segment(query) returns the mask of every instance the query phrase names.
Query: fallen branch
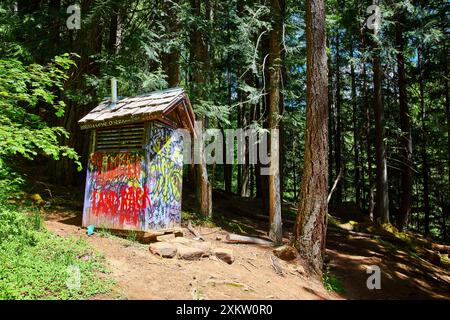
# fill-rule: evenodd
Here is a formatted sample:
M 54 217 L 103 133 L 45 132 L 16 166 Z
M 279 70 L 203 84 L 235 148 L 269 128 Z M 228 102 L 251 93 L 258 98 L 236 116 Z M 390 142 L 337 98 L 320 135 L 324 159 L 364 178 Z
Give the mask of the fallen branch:
M 255 268 L 259 268 L 257 266 L 247 259 L 247 263 L 248 263 L 254 267 Z
M 273 244 L 272 242 L 258 238 L 255 237 L 245 236 L 234 234 L 228 234 L 226 237 L 225 242 L 230 243 L 254 244 L 261 245 L 272 246 Z
M 47 188 L 43 189 L 45 190 L 49 193 L 50 197 L 50 198 L 54 198 L 53 197 L 50 187 L 49 188 L 48 184 L 45 183 L 40 181 L 36 181 L 36 183 L 44 185 Z
M 450 246 L 446 245 L 444 245 L 433 243 L 432 245 L 432 249 L 438 251 L 442 253 L 450 253 Z
M 279 263 L 278 259 L 273 255 L 270 256 L 272 262 L 272 266 L 274 269 L 275 273 L 281 276 L 284 276 L 284 273 L 282 268 L 280 264 Z
M 247 266 L 242 263 L 238 263 L 241 265 L 248 271 L 251 273 L 252 273 L 254 272 L 250 270 Z
M 327 202 L 328 204 L 331 199 L 332 195 L 337 186 L 342 175 L 342 170 L 341 168 L 337 177 L 329 194 L 327 198 Z
M 187 228 L 195 237 L 195 238 L 199 240 L 204 241 L 204 239 L 200 233 L 194 229 L 190 220 L 189 220 Z

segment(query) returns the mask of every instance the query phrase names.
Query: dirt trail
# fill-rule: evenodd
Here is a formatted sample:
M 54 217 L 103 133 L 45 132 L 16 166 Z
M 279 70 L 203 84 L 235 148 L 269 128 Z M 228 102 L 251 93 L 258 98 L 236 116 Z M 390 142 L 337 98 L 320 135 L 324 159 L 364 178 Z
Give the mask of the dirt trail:
M 436 266 L 403 249 L 384 242 L 374 239 L 374 235 L 365 233 L 348 231 L 329 227 L 327 239 L 327 254 L 331 273 L 338 278 L 347 291 L 341 296 L 351 299 L 450 299 L 450 272 L 447 265 Z M 368 276 L 366 267 L 373 265 L 380 267 L 381 281 L 381 290 L 367 290 L 366 280 Z
M 87 237 L 86 231 L 73 222 L 79 219 L 75 216 L 69 214 L 64 217 L 56 215 L 47 217 L 46 225 L 48 230 L 64 237 L 73 236 L 85 238 L 100 252 L 104 255 L 111 271 L 111 276 L 117 283 L 119 287 L 118 292 L 106 298 L 139 299 L 292 299 L 339 299 L 339 296 L 324 289 L 321 283 L 304 277 L 294 270 L 295 265 L 280 261 L 285 272 L 285 276 L 280 276 L 275 273 L 270 261 L 271 249 L 251 245 L 227 244 L 216 240 L 216 236 L 222 232 L 217 228 L 208 228 L 204 227 L 200 229 L 206 241 L 211 241 L 214 246 L 234 249 L 235 262 L 230 265 L 214 258 L 205 258 L 199 261 L 188 261 L 176 259 L 164 259 L 149 253 L 148 246 L 113 236 L 102 236 L 97 234 Z M 186 237 L 190 236 L 185 232 Z
M 107 297 L 95 297 L 97 298 L 150 299 L 349 299 L 450 299 L 450 272 L 448 264 L 434 265 L 420 258 L 399 245 L 394 245 L 381 239 L 374 234 L 346 230 L 329 224 L 327 235 L 327 250 L 326 259 L 329 270 L 338 280 L 346 292 L 336 293 L 327 291 L 321 282 L 295 272 L 296 265 L 279 260 L 285 271 L 285 276 L 280 276 L 275 273 L 270 260 L 271 249 L 253 245 L 243 245 L 229 244 L 216 240 L 217 235 L 224 235 L 228 232 L 235 232 L 235 228 L 260 236 L 265 236 L 268 224 L 262 213 L 255 218 L 249 217 L 263 211 L 257 200 L 226 196 L 220 193 L 215 193 L 215 211 L 220 219 L 214 222 L 223 228 L 200 227 L 200 232 L 213 246 L 233 249 L 236 260 L 231 266 L 214 258 L 206 258 L 199 261 L 187 261 L 175 259 L 164 259 L 149 253 L 148 246 L 114 236 L 101 236 L 98 232 L 88 238 L 85 229 L 81 228 L 81 200 L 68 201 L 71 197 L 68 192 L 66 198 L 60 206 L 56 204 L 46 212 L 46 225 L 49 230 L 62 236 L 74 236 L 84 238 L 104 255 L 111 271 L 111 275 L 118 285 L 118 291 Z M 379 265 L 381 272 L 381 290 L 368 290 L 366 283 L 368 276 L 365 269 L 371 265 Z M 293 217 L 289 214 L 296 211 L 286 204 L 283 208 L 284 236 L 286 241 L 291 235 Z M 183 195 L 183 203 L 186 210 L 192 207 L 193 197 Z M 342 222 L 361 219 L 361 213 L 347 217 Z M 185 230 L 185 237 L 192 238 L 189 232 Z

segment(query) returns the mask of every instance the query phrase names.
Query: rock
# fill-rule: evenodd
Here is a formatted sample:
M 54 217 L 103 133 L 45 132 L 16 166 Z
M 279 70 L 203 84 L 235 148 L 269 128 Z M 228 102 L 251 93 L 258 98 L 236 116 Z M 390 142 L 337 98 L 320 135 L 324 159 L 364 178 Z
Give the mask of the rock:
M 233 263 L 235 259 L 233 254 L 233 250 L 224 248 L 217 248 L 213 250 L 213 252 L 214 256 L 223 261 L 229 264 L 231 264 Z
M 204 251 L 204 257 L 207 257 L 211 255 L 211 244 L 208 242 L 204 242 L 192 241 L 190 245 L 191 246 L 199 249 Z
M 179 259 L 190 260 L 198 260 L 204 256 L 205 254 L 204 250 L 194 247 L 189 247 L 185 245 L 178 244 L 177 247 L 178 251 L 178 255 L 177 255 Z
M 222 239 L 223 238 L 219 235 L 217 235 L 216 238 L 217 241 L 221 241 Z
M 159 236 L 164 235 L 164 233 L 163 232 L 153 231 L 151 232 L 143 232 L 138 235 L 138 241 L 141 243 L 145 244 L 149 244 L 154 242 L 158 240 L 155 239 Z
M 188 245 L 192 243 L 193 241 L 189 239 L 182 237 L 176 237 L 174 238 L 169 240 L 170 243 L 175 243 Z
M 155 242 L 157 243 L 152 243 L 149 247 L 150 252 L 153 254 L 159 255 L 162 257 L 167 258 L 171 258 L 175 256 L 177 252 L 177 247 L 174 245 L 167 242 Z
M 35 193 L 37 194 L 34 194 L 30 197 L 32 201 L 36 204 L 40 206 L 44 204 L 45 204 L 45 202 L 40 195 L 40 194 Z
M 298 265 L 294 267 L 293 270 L 302 276 L 306 275 L 306 272 L 303 266 L 299 265 Z
M 289 261 L 294 259 L 297 257 L 297 253 L 296 249 L 292 247 L 287 245 L 283 245 L 273 250 L 274 255 L 282 260 Z
M 83 261 L 87 261 L 91 260 L 91 256 L 89 254 L 85 254 L 83 255 L 78 257 L 78 259 L 82 260 Z
M 175 235 L 174 233 L 170 233 L 168 234 L 160 235 L 156 237 L 156 240 L 159 242 L 163 242 L 168 241 L 172 239 L 175 239 Z

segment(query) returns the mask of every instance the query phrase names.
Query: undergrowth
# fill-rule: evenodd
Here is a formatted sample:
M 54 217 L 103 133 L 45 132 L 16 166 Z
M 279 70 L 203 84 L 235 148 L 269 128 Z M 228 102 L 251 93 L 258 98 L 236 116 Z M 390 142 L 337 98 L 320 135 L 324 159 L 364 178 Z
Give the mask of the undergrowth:
M 0 189 L 0 299 L 86 299 L 97 294 L 109 293 L 113 287 L 113 283 L 109 278 L 103 257 L 96 252 L 87 242 L 80 238 L 64 238 L 48 232 L 45 228 L 42 216 L 38 209 L 25 205 L 17 205 L 19 199 L 24 197 L 21 191 L 21 179 L 9 180 L 0 174 L 0 186 L 8 186 Z
M 343 286 L 338 278 L 331 273 L 328 266 L 326 266 L 322 276 L 322 281 L 325 288 L 329 291 L 335 292 L 339 294 L 342 294 L 346 292 L 345 288 Z

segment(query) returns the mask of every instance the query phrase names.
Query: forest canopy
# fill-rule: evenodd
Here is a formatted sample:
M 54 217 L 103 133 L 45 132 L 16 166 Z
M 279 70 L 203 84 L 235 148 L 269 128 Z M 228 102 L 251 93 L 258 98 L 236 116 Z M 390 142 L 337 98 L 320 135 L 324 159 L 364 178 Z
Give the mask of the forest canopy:
M 449 2 L 442 0 L 421 1 L 417 0 L 388 1 L 330 0 L 324 2 L 322 22 L 319 13 L 312 14 L 307 10 L 313 1 L 273 0 L 269 1 L 241 0 L 183 0 L 79 1 L 79 10 L 67 11 L 73 1 L 59 0 L 5 0 L 0 3 L 0 172 L 2 180 L 21 169 L 10 167 L 19 159 L 27 161 L 34 159 L 45 164 L 47 177 L 56 184 L 83 186 L 89 150 L 89 133 L 81 130 L 77 122 L 110 94 L 110 78 L 117 78 L 119 97 L 130 97 L 161 89 L 180 86 L 186 89 L 197 117 L 205 128 L 247 128 L 252 124 L 261 130 L 280 129 L 279 172 L 270 178 L 261 174 L 261 164 L 222 164 L 186 166 L 184 177 L 197 192 L 200 213 L 212 216 L 209 192 L 213 189 L 223 189 L 225 193 L 260 199 L 270 220 L 270 239 L 280 242 L 282 201 L 299 202 L 298 216 L 311 209 L 303 200 L 317 195 L 323 205 L 322 223 L 327 213 L 351 206 L 381 224 L 393 224 L 397 229 L 414 231 L 448 242 L 450 203 L 450 117 L 448 75 Z M 326 167 L 311 191 L 305 184 L 309 173 L 320 159 L 326 159 Z M 69 28 L 68 18 L 79 13 L 80 28 Z M 316 124 L 327 136 L 315 141 Z M 318 102 L 312 97 L 312 89 L 322 93 Z M 308 23 L 324 27 L 310 29 Z

